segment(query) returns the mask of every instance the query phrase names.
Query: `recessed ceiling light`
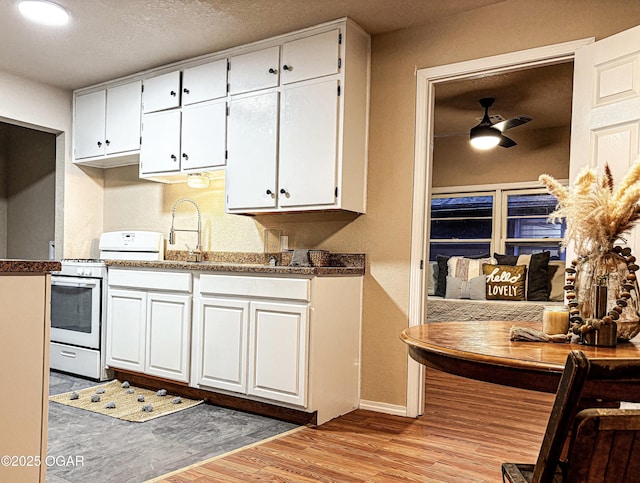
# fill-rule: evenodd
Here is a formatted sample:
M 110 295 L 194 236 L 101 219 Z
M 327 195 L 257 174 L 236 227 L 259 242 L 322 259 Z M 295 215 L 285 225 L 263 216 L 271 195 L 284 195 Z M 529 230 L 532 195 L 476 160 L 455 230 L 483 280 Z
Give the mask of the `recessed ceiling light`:
M 17 4 L 18 9 L 23 16 L 37 23 L 54 26 L 58 26 L 66 24 L 69 19 L 69 14 L 64 8 L 57 4 L 46 0 L 22 0 Z

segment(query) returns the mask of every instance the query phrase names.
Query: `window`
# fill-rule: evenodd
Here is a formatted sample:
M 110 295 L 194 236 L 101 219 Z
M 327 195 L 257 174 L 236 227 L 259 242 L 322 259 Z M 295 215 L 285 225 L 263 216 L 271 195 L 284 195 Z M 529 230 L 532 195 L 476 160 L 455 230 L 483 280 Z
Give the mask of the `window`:
M 547 250 L 551 252 L 551 259 L 564 259 L 564 251 L 560 249 L 566 228 L 565 222 L 552 223 L 548 222 L 548 217 L 555 209 L 557 203 L 556 198 L 549 194 L 542 188 L 527 188 L 525 189 L 496 189 L 487 191 L 448 193 L 443 191 L 432 195 L 431 204 L 430 245 L 430 259 L 435 260 L 437 255 L 476 256 L 496 252 L 514 255 L 529 254 Z

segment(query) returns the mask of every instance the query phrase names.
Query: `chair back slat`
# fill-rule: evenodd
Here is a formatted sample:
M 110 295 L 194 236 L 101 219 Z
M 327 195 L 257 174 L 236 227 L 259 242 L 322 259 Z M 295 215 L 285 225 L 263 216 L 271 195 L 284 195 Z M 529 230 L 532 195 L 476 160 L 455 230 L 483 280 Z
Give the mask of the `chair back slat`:
M 640 477 L 637 464 L 638 454 L 634 452 L 640 448 L 640 410 L 600 409 L 589 409 L 580 412 L 576 418 L 574 433 L 569 450 L 567 483 L 609 482 L 614 483 L 637 482 Z

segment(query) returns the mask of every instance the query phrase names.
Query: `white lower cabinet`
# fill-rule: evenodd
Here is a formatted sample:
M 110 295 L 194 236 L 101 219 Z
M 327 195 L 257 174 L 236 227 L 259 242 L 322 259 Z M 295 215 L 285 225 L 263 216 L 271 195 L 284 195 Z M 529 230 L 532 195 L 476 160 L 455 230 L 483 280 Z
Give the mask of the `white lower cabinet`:
M 362 302 L 362 277 L 276 276 L 272 275 L 193 272 L 108 267 L 107 362 L 109 367 L 187 383 L 193 387 L 317 414 L 317 425 L 357 408 L 359 403 L 361 306 Z
M 251 302 L 251 311 L 249 337 L 249 379 L 247 393 L 253 395 L 306 407 L 307 397 L 307 365 L 308 329 L 307 304 L 301 304 L 266 302 Z
M 197 303 L 196 311 L 198 319 L 194 324 L 194 359 L 193 370 L 197 375 L 194 385 L 227 390 L 242 393 L 246 392 L 247 343 L 248 337 L 249 304 L 247 300 L 228 299 L 209 297 L 201 297 Z
M 177 381 L 188 382 L 190 373 L 191 341 L 191 273 L 180 273 L 124 270 L 116 269 L 109 271 L 107 314 L 107 365 L 112 368 L 134 371 Z
M 194 291 L 194 312 L 192 342 L 191 386 L 201 389 L 226 393 L 310 412 L 317 411 L 317 425 L 357 408 L 359 401 L 360 340 L 362 277 L 278 277 L 262 275 L 204 274 L 199 275 L 199 288 Z

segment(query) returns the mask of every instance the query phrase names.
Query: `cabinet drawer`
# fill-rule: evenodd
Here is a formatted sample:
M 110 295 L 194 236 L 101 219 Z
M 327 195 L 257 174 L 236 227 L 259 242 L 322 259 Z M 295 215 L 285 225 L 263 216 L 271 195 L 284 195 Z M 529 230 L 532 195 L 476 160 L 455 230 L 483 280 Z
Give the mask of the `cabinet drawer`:
M 55 369 L 96 379 L 100 377 L 102 369 L 100 361 L 100 354 L 98 351 L 77 347 L 73 347 L 51 342 L 50 349 L 50 366 Z
M 243 276 L 214 275 L 204 274 L 200 278 L 200 293 L 205 294 L 210 294 L 231 295 L 253 297 L 261 297 L 273 299 L 286 299 L 308 301 L 310 300 L 310 280 L 306 279 L 274 278 Z
M 184 272 L 154 271 L 146 271 L 115 269 L 109 269 L 108 274 L 108 282 L 109 288 L 113 286 L 156 290 L 166 290 L 174 292 L 184 292 L 191 293 L 192 289 L 192 273 Z

